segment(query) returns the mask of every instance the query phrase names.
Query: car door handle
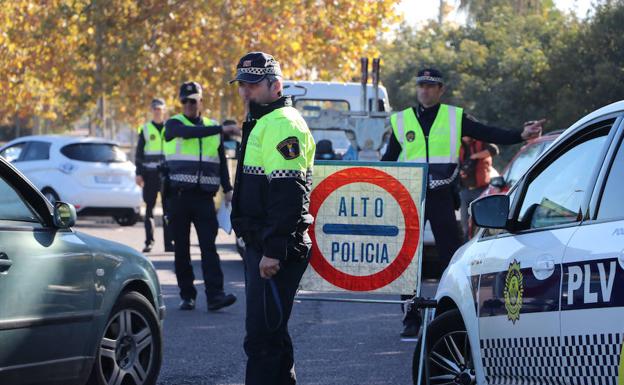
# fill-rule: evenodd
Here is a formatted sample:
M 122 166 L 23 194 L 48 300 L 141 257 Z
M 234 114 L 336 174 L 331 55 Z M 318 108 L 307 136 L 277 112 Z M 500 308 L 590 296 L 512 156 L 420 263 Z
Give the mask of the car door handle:
M 9 270 L 12 265 L 12 261 L 9 259 L 7 254 L 2 252 L 0 252 L 0 273 L 3 273 Z
M 553 260 L 545 260 L 543 261 L 538 261 L 535 266 L 534 269 L 536 271 L 553 271 L 555 267 L 555 264 Z

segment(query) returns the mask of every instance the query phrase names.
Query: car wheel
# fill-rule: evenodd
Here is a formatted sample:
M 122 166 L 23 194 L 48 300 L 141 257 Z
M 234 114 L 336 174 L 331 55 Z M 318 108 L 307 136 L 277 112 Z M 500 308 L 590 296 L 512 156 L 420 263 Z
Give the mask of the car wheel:
M 149 301 L 143 296 L 134 292 L 122 294 L 112 311 L 102 337 L 99 341 L 95 357 L 95 361 L 89 381 L 87 385 L 155 385 L 159 373 L 162 359 L 162 338 L 157 315 Z
M 452 384 L 463 385 L 469 385 L 476 384 L 476 379 L 469 338 L 459 310 L 451 310 L 440 315 L 432 321 L 427 330 L 426 360 L 424 364 L 424 373 L 422 384 L 426 384 L 425 377 L 427 377 L 430 385 Z M 412 368 L 414 385 L 418 384 L 418 374 L 420 357 L 421 343 L 418 343 L 415 350 Z
M 59 196 L 58 195 L 53 189 L 49 188 L 45 188 L 42 190 L 42 194 L 47 198 L 49 202 L 53 205 L 58 201 L 60 200 Z
M 138 214 L 137 214 L 133 212 L 128 214 L 112 216 L 114 217 L 112 218 L 121 226 L 132 226 L 136 224 L 138 220 Z

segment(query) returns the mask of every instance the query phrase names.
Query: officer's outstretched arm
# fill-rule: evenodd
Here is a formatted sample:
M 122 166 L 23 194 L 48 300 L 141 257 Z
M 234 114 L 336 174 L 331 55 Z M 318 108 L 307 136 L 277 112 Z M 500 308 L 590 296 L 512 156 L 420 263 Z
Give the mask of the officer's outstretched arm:
M 185 126 L 182 122 L 176 119 L 169 119 L 165 124 L 165 132 L 164 136 L 166 141 L 170 141 L 176 138 L 182 138 L 186 139 L 193 138 L 200 138 L 214 135 L 222 133 L 222 126 L 218 125 L 211 126 L 195 125 L 192 127 Z
M 308 203 L 307 198 L 308 189 L 306 178 L 311 169 L 314 150 L 314 142 L 309 133 L 289 125 L 283 127 L 271 127 L 266 133 L 262 146 L 263 162 L 266 174 L 269 179 L 269 189 L 267 209 L 267 225 L 263 234 L 263 249 L 266 257 L 284 260 L 287 255 L 287 246 L 289 238 L 293 237 L 297 230 L 305 226 L 304 222 L 312 222 L 307 212 Z

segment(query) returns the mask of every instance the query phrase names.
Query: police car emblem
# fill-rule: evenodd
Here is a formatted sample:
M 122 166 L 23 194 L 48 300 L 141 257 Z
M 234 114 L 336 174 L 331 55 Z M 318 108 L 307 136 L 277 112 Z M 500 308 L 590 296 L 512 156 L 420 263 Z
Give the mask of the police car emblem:
M 520 318 L 520 312 L 523 302 L 523 293 L 524 289 L 523 284 L 523 276 L 521 272 L 520 263 L 514 259 L 514 261 L 510 264 L 505 281 L 504 293 L 505 305 L 507 311 L 508 319 L 514 323 Z
M 282 156 L 287 160 L 291 160 L 297 158 L 300 154 L 300 148 L 298 139 L 295 137 L 289 137 L 279 143 L 276 147 Z
M 415 139 L 415 133 L 414 131 L 410 131 L 406 133 L 406 138 L 408 142 L 413 142 Z

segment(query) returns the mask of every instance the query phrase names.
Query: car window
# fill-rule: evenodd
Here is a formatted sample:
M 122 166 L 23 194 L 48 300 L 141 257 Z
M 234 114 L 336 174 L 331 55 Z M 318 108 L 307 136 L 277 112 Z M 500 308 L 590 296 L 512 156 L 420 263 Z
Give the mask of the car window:
M 624 143 L 621 143 L 608 175 L 604 191 L 599 206 L 597 219 L 602 220 L 607 220 L 620 219 L 624 218 L 624 205 L 622 202 L 622 193 L 624 190 Z
M 346 111 L 350 111 L 350 106 L 348 102 L 344 100 L 322 100 L 304 99 L 296 100 L 294 106 L 299 110 L 303 117 L 313 118 L 320 116 L 320 111 L 323 110 Z
M 34 213 L 23 199 L 14 188 L 3 179 L 0 177 L 0 220 L 11 221 L 15 221 L 38 222 L 37 218 Z
M 26 161 L 45 160 L 49 159 L 49 151 L 51 143 L 47 142 L 33 141 L 28 144 L 20 161 Z
M 7 148 L 0 152 L 0 156 L 4 157 L 7 161 L 12 162 L 14 162 L 18 160 L 21 154 L 23 149 L 24 149 L 25 143 L 18 143 Z
M 607 124 L 603 123 L 565 149 L 542 170 L 538 174 L 530 176 L 530 181 L 525 194 L 521 203 L 518 219 L 521 229 L 534 229 L 581 221 L 582 217 L 582 210 L 581 205 L 587 193 L 591 188 L 589 184 L 592 172 L 599 161 L 599 156 L 604 146 L 612 121 Z
M 117 145 L 106 143 L 77 143 L 64 146 L 61 150 L 61 153 L 70 159 L 75 160 L 89 162 L 104 162 L 108 163 L 115 162 L 123 162 L 127 161 L 127 156 Z
M 531 166 L 533 165 L 538 157 L 543 151 L 547 144 L 540 142 L 526 147 L 524 151 L 516 158 L 510 166 L 504 177 L 505 180 L 509 186 L 514 186 Z

